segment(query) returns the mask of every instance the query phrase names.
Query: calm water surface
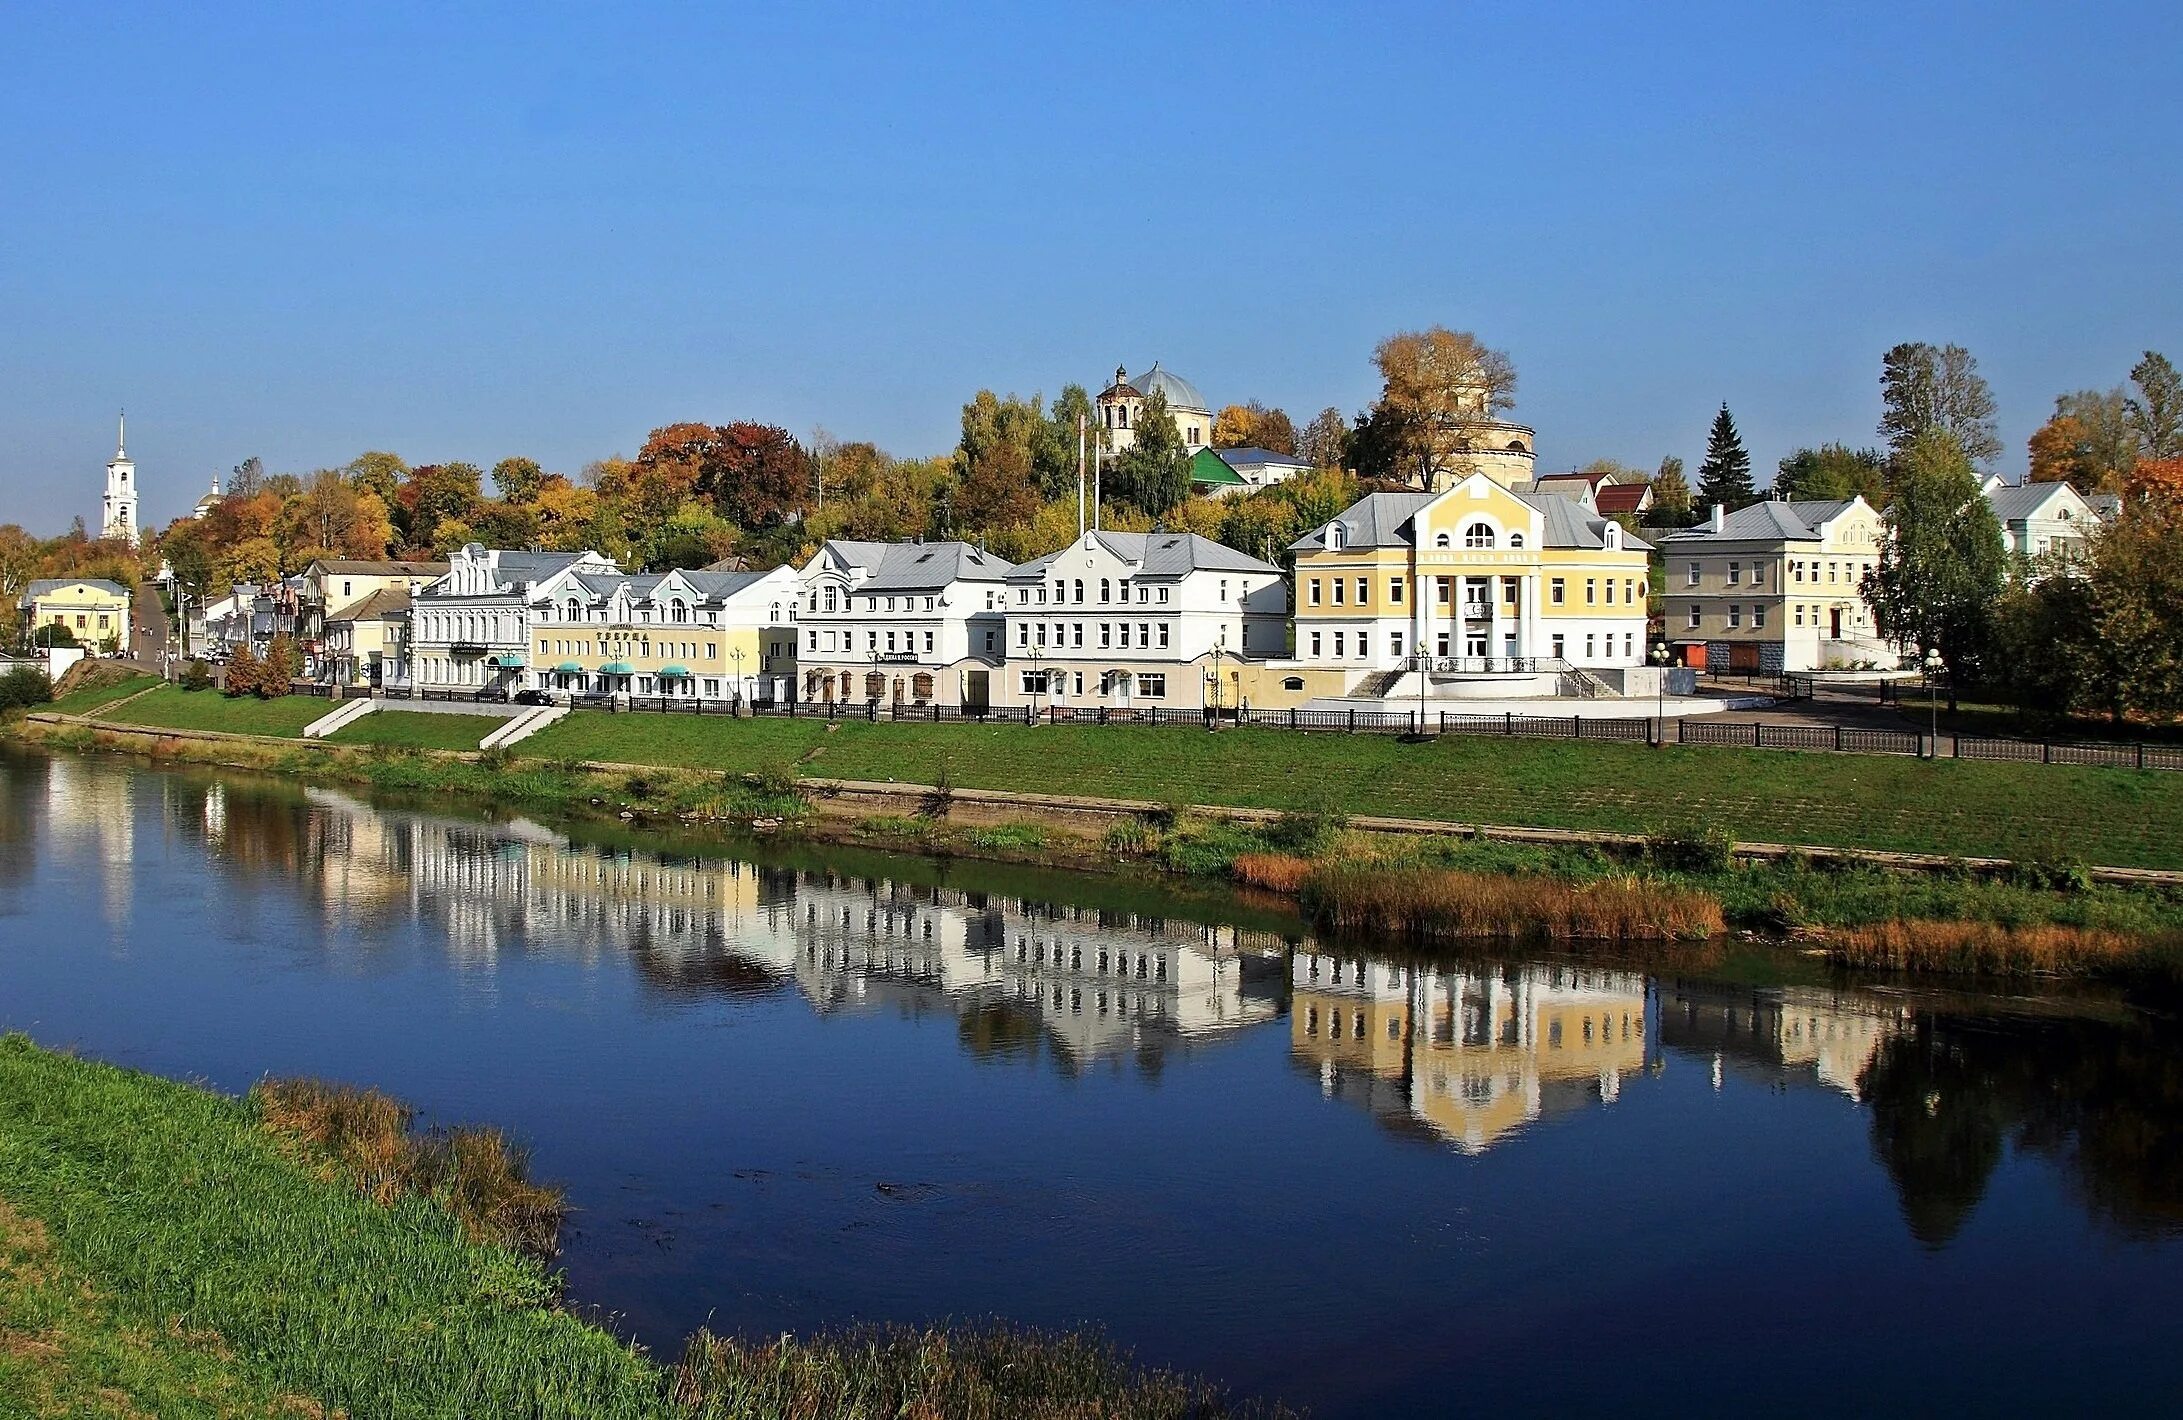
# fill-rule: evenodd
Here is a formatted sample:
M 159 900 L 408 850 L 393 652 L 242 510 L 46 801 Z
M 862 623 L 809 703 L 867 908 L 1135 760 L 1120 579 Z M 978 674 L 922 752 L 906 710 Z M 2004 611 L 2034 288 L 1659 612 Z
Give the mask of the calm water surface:
M 2171 1411 L 2183 1402 L 2183 1051 L 2170 1016 L 2118 998 L 1935 996 L 1699 966 L 1649 972 L 1516 956 L 1417 963 L 1310 940 L 1297 923 L 1238 904 L 1072 878 L 846 854 L 663 855 L 598 828 L 542 825 L 115 760 L 0 755 L 0 1029 L 237 1092 L 267 1072 L 315 1074 L 383 1087 L 440 1121 L 507 1125 L 580 1208 L 566 1242 L 571 1291 L 666 1351 L 699 1324 L 760 1334 L 848 1320 L 1000 1315 L 1056 1326 L 1096 1321 L 1146 1359 L 1191 1369 L 1331 1415 Z

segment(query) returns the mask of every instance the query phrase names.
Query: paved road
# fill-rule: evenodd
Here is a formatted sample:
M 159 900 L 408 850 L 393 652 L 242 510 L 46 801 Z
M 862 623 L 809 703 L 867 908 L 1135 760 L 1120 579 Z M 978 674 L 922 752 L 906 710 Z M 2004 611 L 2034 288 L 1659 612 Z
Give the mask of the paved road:
M 133 593 L 131 615 L 132 627 L 128 653 L 135 660 L 156 666 L 169 645 L 171 622 L 164 604 L 162 590 L 157 583 L 147 582 L 138 584 Z

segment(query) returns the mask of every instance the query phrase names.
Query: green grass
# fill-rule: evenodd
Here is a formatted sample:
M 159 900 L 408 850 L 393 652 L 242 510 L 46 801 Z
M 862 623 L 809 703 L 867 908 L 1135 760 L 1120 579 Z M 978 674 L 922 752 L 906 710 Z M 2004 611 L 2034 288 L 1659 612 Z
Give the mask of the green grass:
M 56 698 L 48 705 L 36 708 L 70 714 L 83 714 L 161 684 L 160 677 L 138 673 L 125 675 L 118 679 L 91 676 L 90 682 Z
M 438 1417 L 660 1417 L 664 1420 L 749 1420 L 786 1415 L 874 1420 L 905 1416 L 1096 1415 L 1125 1420 L 1280 1413 L 1230 1405 L 1218 1389 L 1190 1378 L 1139 1371 L 1098 1339 L 991 1328 L 862 1330 L 749 1343 L 699 1332 L 677 1365 L 661 1365 L 555 1305 L 559 1282 L 542 1264 L 500 1245 L 472 1241 L 444 1200 L 395 1191 L 376 1202 L 334 1158 L 267 1128 L 264 1097 L 243 1100 L 39 1049 L 21 1035 L 0 1036 L 0 1416 L 307 1415 Z
M 1721 828 L 1739 840 L 2128 866 L 2183 867 L 2183 773 L 1706 748 L 1451 737 L 1410 745 L 1393 737 L 1242 730 L 1212 735 L 1186 729 L 929 725 L 773 719 L 741 721 L 578 711 L 525 742 L 525 754 L 743 771 L 790 761 L 806 776 L 928 784 L 943 776 L 955 787 L 1293 810 L 1312 792 L 1342 813 L 1638 833 L 1690 826 Z
M 290 696 L 267 700 L 245 697 L 229 699 L 216 690 L 186 691 L 176 686 L 164 686 L 117 710 L 110 718 L 119 723 L 171 729 L 204 730 L 294 738 L 307 726 L 336 707 L 330 701 L 308 696 Z
M 377 745 L 417 749 L 476 750 L 482 738 L 506 722 L 506 717 L 478 715 L 379 710 L 345 726 L 329 737 L 332 742 L 347 745 Z

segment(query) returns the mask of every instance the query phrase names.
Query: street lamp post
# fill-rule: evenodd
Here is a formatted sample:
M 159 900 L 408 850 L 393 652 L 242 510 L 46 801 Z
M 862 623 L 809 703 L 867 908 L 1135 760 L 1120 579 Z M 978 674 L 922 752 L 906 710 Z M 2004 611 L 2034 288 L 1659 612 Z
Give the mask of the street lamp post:
M 1046 688 L 1045 674 L 1041 669 L 1043 646 L 1034 644 L 1026 653 L 1032 667 L 1030 680 L 1031 686 L 1032 724 L 1037 724 L 1040 715 L 1039 696 Z
M 1656 709 L 1654 743 L 1656 747 L 1664 746 L 1664 702 L 1665 672 L 1671 658 L 1665 642 L 1655 643 L 1647 658 L 1656 669 Z
M 1943 659 L 1937 647 L 1928 651 L 1923 664 L 1928 679 L 1929 693 L 1929 707 L 1931 719 L 1931 757 L 1938 759 L 1937 694 L 1939 679 L 1946 669 Z
M 1221 628 L 1213 652 L 1213 668 L 1207 678 L 1207 687 L 1206 703 L 1208 711 L 1208 731 L 1217 731 L 1220 727 L 1220 715 L 1222 699 L 1222 674 L 1225 649 L 1225 628 Z
M 743 712 L 745 699 L 744 686 L 741 674 L 741 666 L 747 654 L 738 646 L 731 649 L 730 658 L 735 670 L 734 708 L 738 716 Z

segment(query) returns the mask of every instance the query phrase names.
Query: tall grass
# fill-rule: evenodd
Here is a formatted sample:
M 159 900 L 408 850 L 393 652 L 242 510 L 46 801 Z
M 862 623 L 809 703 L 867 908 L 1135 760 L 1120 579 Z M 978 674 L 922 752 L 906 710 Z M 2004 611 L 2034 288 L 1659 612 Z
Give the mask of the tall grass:
M 543 1261 L 558 1252 L 558 1233 L 569 1207 L 561 1191 L 529 1181 L 527 1154 L 493 1128 L 462 1128 L 414 1132 L 414 1111 L 378 1092 L 306 1079 L 270 1079 L 257 1086 L 250 1095 L 265 1127 L 277 1137 L 307 1145 L 329 1158 L 369 1197 L 383 1205 L 409 1195 L 433 1198 L 459 1220 L 473 1241 L 501 1244 Z
M 2183 943 L 2173 934 L 2147 936 L 2102 929 L 2046 924 L 2009 925 L 1991 922 L 1907 919 L 1855 927 L 1829 934 L 1826 947 L 1830 959 L 1847 966 L 1926 973 L 2073 976 L 2144 972 L 2175 976 L 2183 962 Z
M 1704 939 L 1726 930 L 1719 901 L 1709 893 L 1630 875 L 1577 884 L 1553 878 L 1496 876 L 1444 870 L 1380 868 L 1329 863 L 1312 872 L 1303 883 L 1301 897 L 1318 918 L 1337 930 L 1386 936 L 1423 943 L 1479 938 L 1630 942 L 1665 942 Z

